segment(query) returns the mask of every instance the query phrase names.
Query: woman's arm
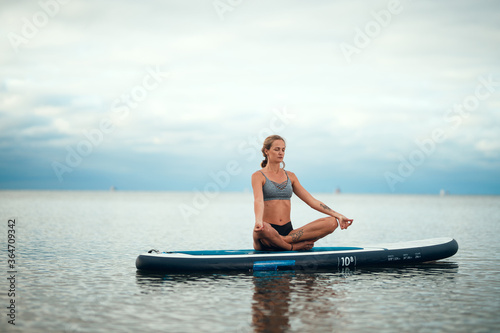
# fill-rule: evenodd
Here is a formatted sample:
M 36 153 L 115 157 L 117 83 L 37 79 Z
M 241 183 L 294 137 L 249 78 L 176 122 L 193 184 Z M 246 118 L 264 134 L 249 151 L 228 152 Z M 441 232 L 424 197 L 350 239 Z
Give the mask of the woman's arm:
M 335 217 L 338 221 L 341 227 L 341 229 L 345 229 L 352 224 L 352 219 L 347 218 L 341 214 L 335 211 L 322 202 L 313 197 L 300 183 L 298 179 L 294 173 L 288 171 L 292 180 L 292 184 L 294 193 L 302 200 L 312 208 L 320 212 L 330 216 Z
M 263 176 L 259 172 L 255 172 L 252 176 L 251 181 L 252 181 L 252 185 L 254 197 L 254 206 L 255 220 L 255 224 L 254 231 L 260 231 L 264 228 L 263 223 L 264 205 L 262 187 L 263 180 Z

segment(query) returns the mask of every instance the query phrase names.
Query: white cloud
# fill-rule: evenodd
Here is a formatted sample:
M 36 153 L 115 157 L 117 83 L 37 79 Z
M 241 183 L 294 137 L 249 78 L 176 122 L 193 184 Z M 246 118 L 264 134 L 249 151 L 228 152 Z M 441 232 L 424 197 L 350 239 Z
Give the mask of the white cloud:
M 211 2 L 153 1 L 146 3 L 132 1 L 112 2 L 72 2 L 64 6 L 26 45 L 21 45 L 16 54 L 6 38 L 0 42 L 0 76 L 3 82 L 0 92 L 1 137 L 6 141 L 21 144 L 23 139 L 43 138 L 52 147 L 59 144 L 63 155 L 65 145 L 82 139 L 82 130 L 96 128 L 101 120 L 111 114 L 114 101 L 141 83 L 148 67 L 160 66 L 171 75 L 119 124 L 99 149 L 118 154 L 124 144 L 132 151 L 152 154 L 166 151 L 196 158 L 192 151 L 198 149 L 201 155 L 222 158 L 234 150 L 237 143 L 269 126 L 273 108 L 287 106 L 297 117 L 283 130 L 297 150 L 311 158 L 322 155 L 325 146 L 331 147 L 328 163 L 341 156 L 347 162 L 372 161 L 390 164 L 398 154 L 405 154 L 414 149 L 414 140 L 428 136 L 434 128 L 450 126 L 444 119 L 445 111 L 475 91 L 478 76 L 500 75 L 499 57 L 500 25 L 497 20 L 500 7 L 496 2 L 454 2 L 453 6 L 431 1 L 403 2 L 403 11 L 348 63 L 338 45 L 352 42 L 357 29 L 374 18 L 371 13 L 387 8 L 387 1 L 372 2 L 324 1 L 309 3 L 298 1 L 244 2 L 221 21 Z M 500 142 L 500 136 L 494 128 L 500 122 L 499 91 L 481 103 L 480 110 L 461 125 L 460 130 L 452 133 L 445 145 L 461 147 L 461 154 L 450 153 L 460 161 L 466 161 L 480 152 L 493 162 L 498 160 L 497 146 L 491 142 Z M 28 18 L 41 9 L 37 3 L 9 3 L 0 14 L 1 31 L 21 33 L 24 16 Z

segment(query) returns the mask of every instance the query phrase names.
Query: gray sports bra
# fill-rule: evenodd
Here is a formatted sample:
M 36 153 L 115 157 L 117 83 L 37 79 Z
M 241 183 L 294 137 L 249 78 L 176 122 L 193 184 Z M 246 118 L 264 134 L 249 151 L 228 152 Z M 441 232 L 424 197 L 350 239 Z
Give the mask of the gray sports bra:
M 263 193 L 264 201 L 275 200 L 290 200 L 291 196 L 292 196 L 293 190 L 291 182 L 286 171 L 285 172 L 287 176 L 287 180 L 281 183 L 277 183 L 268 179 L 266 175 L 261 171 L 266 179 L 266 181 L 263 186 Z

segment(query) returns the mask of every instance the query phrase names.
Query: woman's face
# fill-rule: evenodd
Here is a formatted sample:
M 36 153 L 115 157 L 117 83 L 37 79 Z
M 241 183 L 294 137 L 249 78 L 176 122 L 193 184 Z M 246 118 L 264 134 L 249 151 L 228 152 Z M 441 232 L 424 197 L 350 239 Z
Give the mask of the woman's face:
M 275 140 L 272 144 L 270 149 L 268 151 L 267 149 L 267 154 L 269 162 L 273 163 L 280 163 L 283 161 L 285 153 L 285 142 L 282 140 Z

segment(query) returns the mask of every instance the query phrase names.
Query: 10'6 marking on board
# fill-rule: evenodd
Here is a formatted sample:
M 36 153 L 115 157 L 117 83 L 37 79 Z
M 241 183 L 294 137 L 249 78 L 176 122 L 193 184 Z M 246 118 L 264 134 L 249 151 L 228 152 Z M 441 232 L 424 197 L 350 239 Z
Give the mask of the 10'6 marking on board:
M 338 265 L 341 267 L 347 267 L 351 265 L 352 263 L 355 267 L 356 263 L 356 256 L 346 256 L 344 257 L 339 257 L 338 260 Z

